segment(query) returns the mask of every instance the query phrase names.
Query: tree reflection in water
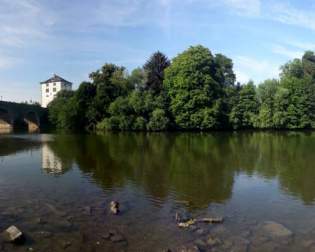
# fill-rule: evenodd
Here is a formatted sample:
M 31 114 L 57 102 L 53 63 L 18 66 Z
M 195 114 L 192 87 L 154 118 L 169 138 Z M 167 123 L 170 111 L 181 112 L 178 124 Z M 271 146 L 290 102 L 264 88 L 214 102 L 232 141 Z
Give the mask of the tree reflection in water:
M 313 203 L 315 196 L 315 172 L 313 165 L 315 158 L 312 151 L 315 146 L 315 134 L 305 132 L 249 132 L 229 133 L 220 132 L 216 133 L 149 133 L 109 133 L 101 136 L 93 135 L 56 135 L 53 141 L 48 142 L 49 146 L 62 162 L 68 164 L 75 163 L 85 173 L 92 177 L 102 188 L 109 188 L 122 187 L 131 182 L 140 187 L 153 197 L 163 199 L 167 198 L 170 193 L 175 193 L 178 200 L 190 201 L 193 207 L 205 207 L 211 203 L 221 203 L 231 198 L 235 174 L 243 173 L 258 176 L 268 179 L 278 179 L 283 190 L 302 199 L 305 204 Z

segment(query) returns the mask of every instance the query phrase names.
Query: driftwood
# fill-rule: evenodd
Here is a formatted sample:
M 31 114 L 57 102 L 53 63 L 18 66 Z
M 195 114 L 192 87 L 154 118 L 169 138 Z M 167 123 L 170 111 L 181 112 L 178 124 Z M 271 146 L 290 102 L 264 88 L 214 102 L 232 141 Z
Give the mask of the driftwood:
M 218 224 L 223 223 L 224 219 L 221 217 L 217 217 L 219 218 L 203 218 L 198 220 L 198 222 L 202 222 L 209 223 Z
M 196 223 L 196 219 L 191 219 L 185 222 L 179 222 L 178 225 L 177 223 L 178 227 L 184 228 L 188 228 L 190 226 L 195 224 Z
M 202 222 L 212 224 L 218 224 L 223 223 L 224 219 L 221 217 L 217 218 L 209 218 L 195 219 L 191 219 L 187 221 L 183 222 L 179 222 L 177 225 L 182 228 L 186 228 L 190 227 L 190 226 L 195 224 L 197 222 Z

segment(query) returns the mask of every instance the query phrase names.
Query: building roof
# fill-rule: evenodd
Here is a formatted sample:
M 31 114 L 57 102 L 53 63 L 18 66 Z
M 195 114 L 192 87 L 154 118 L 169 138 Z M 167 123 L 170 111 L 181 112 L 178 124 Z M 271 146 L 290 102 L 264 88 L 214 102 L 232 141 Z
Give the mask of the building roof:
M 42 84 L 43 84 L 55 82 L 62 82 L 70 84 L 72 84 L 72 83 L 55 74 L 54 73 L 53 77 L 52 77 L 49 79 L 45 81 L 39 83 Z

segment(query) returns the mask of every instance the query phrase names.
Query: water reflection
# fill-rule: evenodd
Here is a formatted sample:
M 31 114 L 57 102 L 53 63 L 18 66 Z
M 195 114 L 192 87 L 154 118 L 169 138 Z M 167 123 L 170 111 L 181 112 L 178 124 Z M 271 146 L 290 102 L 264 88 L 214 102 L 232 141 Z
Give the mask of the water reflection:
M 312 204 L 315 199 L 315 175 L 313 150 L 315 146 L 315 134 L 302 132 L 292 133 L 283 132 L 277 133 L 269 133 L 245 132 L 243 133 L 223 133 L 201 134 L 197 133 L 171 134 L 158 133 L 154 134 L 142 134 L 130 133 L 108 134 L 100 136 L 90 135 L 52 135 L 47 139 L 42 137 L 34 138 L 1 136 L 0 141 L 0 156 L 5 156 L 22 151 L 41 148 L 43 170 L 50 174 L 61 175 L 69 171 L 75 164 L 86 176 L 91 177 L 103 189 L 121 188 L 131 183 L 140 188 L 153 198 L 166 199 L 172 194 L 179 200 L 190 201 L 192 207 L 202 208 L 206 207 L 211 203 L 224 203 L 232 197 L 235 178 L 239 173 L 266 179 L 277 179 L 283 192 L 294 196 L 300 199 L 306 204 Z
M 168 197 L 170 193 L 175 193 L 178 200 L 185 200 L 190 201 L 194 207 L 204 207 L 211 203 L 221 203 L 231 198 L 235 174 L 243 173 L 250 175 L 254 175 L 268 179 L 278 179 L 283 191 L 300 198 L 306 204 L 314 203 L 315 197 L 315 177 L 313 148 L 315 147 L 315 135 L 311 133 L 285 133 L 248 133 L 224 133 L 202 134 L 193 133 L 177 134 L 108 134 L 101 136 L 68 136 L 57 135 L 48 145 L 50 149 L 62 164 L 68 164 L 66 171 L 70 167 L 72 162 L 76 163 L 82 172 L 93 178 L 95 182 L 104 188 L 124 187 L 127 183 L 132 182 L 143 189 L 154 198 L 164 199 Z
M 42 154 L 41 152 L 42 160 L 42 168 L 46 173 L 56 175 L 60 175 L 64 173 L 71 168 L 71 164 L 69 162 L 68 164 L 62 161 L 49 146 L 46 142 L 42 146 Z
M 8 134 L 13 132 L 13 129 L 9 127 L 5 128 L 1 128 L 0 126 L 0 135 L 3 134 Z M 0 123 L 1 125 L 1 121 L 0 119 Z
M 22 137 L 13 137 L 9 135 L 5 135 L 7 136 L 1 136 L 0 139 L 0 156 L 7 156 L 21 152 L 32 150 L 39 149 L 41 145 L 41 142 L 29 139 L 26 139 Z

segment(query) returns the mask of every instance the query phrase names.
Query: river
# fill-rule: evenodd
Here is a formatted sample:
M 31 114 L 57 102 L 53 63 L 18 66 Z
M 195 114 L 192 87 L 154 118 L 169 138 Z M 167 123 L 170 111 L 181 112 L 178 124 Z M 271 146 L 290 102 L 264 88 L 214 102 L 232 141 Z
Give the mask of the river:
M 225 251 L 315 251 L 315 132 L 218 132 L 212 133 L 110 133 L 102 135 L 40 134 L 5 134 L 0 136 L 0 232 L 15 224 L 25 235 L 25 243 L 21 245 L 0 242 L 0 251 L 168 251 Z M 109 209 L 110 201 L 119 201 L 120 213 L 114 216 Z M 223 217 L 224 223 L 204 223 L 199 219 Z M 178 227 L 178 222 L 186 223 L 187 219 L 192 221 L 187 227 Z M 180 221 L 175 220 L 176 215 L 181 217 Z

